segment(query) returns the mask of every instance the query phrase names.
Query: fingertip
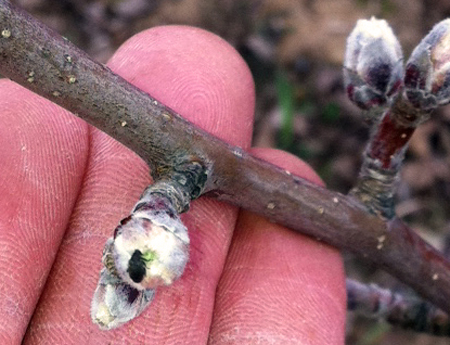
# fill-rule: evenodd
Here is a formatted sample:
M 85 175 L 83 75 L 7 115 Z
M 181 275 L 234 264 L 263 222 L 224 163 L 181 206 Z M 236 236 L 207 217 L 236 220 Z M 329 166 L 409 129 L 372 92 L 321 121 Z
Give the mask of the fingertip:
M 108 63 L 111 69 L 161 102 L 167 105 L 198 126 L 232 144 L 246 147 L 250 146 L 253 123 L 254 103 L 254 88 L 252 76 L 245 62 L 234 48 L 218 36 L 198 28 L 183 26 L 161 26 L 144 31 L 134 36 L 121 46 Z

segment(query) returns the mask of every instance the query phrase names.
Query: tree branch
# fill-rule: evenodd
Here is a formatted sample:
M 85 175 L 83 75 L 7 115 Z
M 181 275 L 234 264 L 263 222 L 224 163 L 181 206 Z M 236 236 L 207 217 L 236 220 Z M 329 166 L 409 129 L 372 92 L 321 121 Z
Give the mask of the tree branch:
M 137 153 L 149 164 L 154 175 L 175 164 L 181 159 L 192 156 L 206 167 L 208 174 L 205 190 L 207 194 L 267 217 L 273 221 L 344 250 L 348 250 L 386 270 L 446 311 L 450 313 L 450 263 L 435 250 L 398 219 L 387 222 L 367 212 L 365 207 L 356 198 L 339 194 L 320 187 L 249 155 L 237 147 L 233 147 L 190 124 L 179 115 L 112 72 L 104 66 L 95 62 L 69 42 L 5 0 L 0 0 L 0 72 L 25 87 L 60 105 L 105 132 Z
M 352 311 L 356 311 L 367 317 L 384 320 L 392 325 L 438 336 L 450 336 L 450 321 L 448 315 L 433 305 L 418 298 L 405 295 L 399 292 L 393 292 L 387 289 L 383 289 L 374 284 L 367 285 L 348 279 L 346 281 L 348 310 Z

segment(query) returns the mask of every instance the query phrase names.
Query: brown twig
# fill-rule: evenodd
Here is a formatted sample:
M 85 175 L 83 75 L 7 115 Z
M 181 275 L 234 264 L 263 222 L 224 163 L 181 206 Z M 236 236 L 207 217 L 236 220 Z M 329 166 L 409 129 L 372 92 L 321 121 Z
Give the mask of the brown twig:
M 347 278 L 346 282 L 348 310 L 359 312 L 367 317 L 385 320 L 393 325 L 419 332 L 427 333 L 438 336 L 450 336 L 450 320 L 447 314 L 433 305 L 416 297 L 408 296 L 398 292 L 393 292 L 387 289 L 383 289 L 374 284 L 366 285 Z
M 339 194 L 320 187 L 249 155 L 239 148 L 230 146 L 190 124 L 173 111 L 113 73 L 102 65 L 92 61 L 87 55 L 31 17 L 4 0 L 0 0 L 0 72 L 20 84 L 62 106 L 107 133 L 139 154 L 151 166 L 153 174 L 175 164 L 182 157 L 193 156 L 207 168 L 208 176 L 205 190 L 209 195 L 265 216 L 273 221 L 342 249 L 348 250 L 386 270 L 413 288 L 420 294 L 450 313 L 450 263 L 398 219 L 386 222 L 367 212 L 365 207 L 355 198 Z

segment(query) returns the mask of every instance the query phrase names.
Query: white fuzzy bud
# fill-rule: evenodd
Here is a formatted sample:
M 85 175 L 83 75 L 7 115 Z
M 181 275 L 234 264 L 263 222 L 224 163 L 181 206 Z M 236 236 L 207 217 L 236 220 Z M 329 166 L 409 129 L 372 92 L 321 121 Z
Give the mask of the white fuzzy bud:
M 171 284 L 182 275 L 189 256 L 189 239 L 187 229 L 166 198 L 156 194 L 139 202 L 130 216 L 122 220 L 114 233 L 114 237 L 109 239 L 106 243 L 103 254 L 103 261 L 104 267 L 100 274 L 100 279 L 92 301 L 91 312 L 91 318 L 102 329 L 108 330 L 117 327 L 138 316 L 150 303 L 154 295 L 157 286 Z
M 138 211 L 128 220 L 122 223 L 115 236 L 112 251 L 116 270 L 123 281 L 138 289 L 144 289 L 155 288 L 160 285 L 170 285 L 181 276 L 188 260 L 189 240 L 186 227 L 182 223 L 178 216 L 171 217 L 166 213 L 156 214 L 145 211 Z
M 406 65 L 405 80 L 405 93 L 409 101 L 415 106 L 423 110 L 433 110 L 438 106 L 450 103 L 450 18 L 437 24 L 414 50 Z
M 392 30 L 385 20 L 380 20 L 372 18 L 369 20 L 359 20 L 356 26 L 347 39 L 347 47 L 344 62 L 344 80 L 347 93 L 350 100 L 363 109 L 369 109 L 375 106 L 383 105 L 393 98 L 402 86 L 403 70 L 403 57 L 400 45 Z

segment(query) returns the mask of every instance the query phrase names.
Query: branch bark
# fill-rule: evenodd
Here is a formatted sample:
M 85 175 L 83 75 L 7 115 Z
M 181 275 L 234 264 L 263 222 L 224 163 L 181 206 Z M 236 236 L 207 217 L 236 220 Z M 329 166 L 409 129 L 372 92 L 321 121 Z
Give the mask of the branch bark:
M 421 295 L 450 314 L 450 263 L 397 218 L 387 222 L 369 213 L 356 198 L 339 194 L 320 187 L 249 155 L 237 147 L 232 147 L 189 123 L 173 111 L 90 58 L 72 44 L 5 0 L 0 0 L 0 73 L 27 88 L 56 103 L 105 132 L 137 153 L 149 164 L 154 174 L 171 166 L 184 157 L 193 157 L 207 167 L 208 177 L 205 189 L 206 194 L 265 216 L 271 220 L 343 250 L 347 250 L 386 270 L 413 288 Z
M 435 306 L 416 297 L 406 296 L 399 292 L 393 292 L 387 289 L 383 289 L 374 284 L 367 285 L 348 279 L 346 281 L 348 301 L 348 310 L 352 311 L 356 311 L 368 317 L 383 320 L 393 325 L 412 330 L 439 336 L 449 336 L 450 330 L 449 316 Z

